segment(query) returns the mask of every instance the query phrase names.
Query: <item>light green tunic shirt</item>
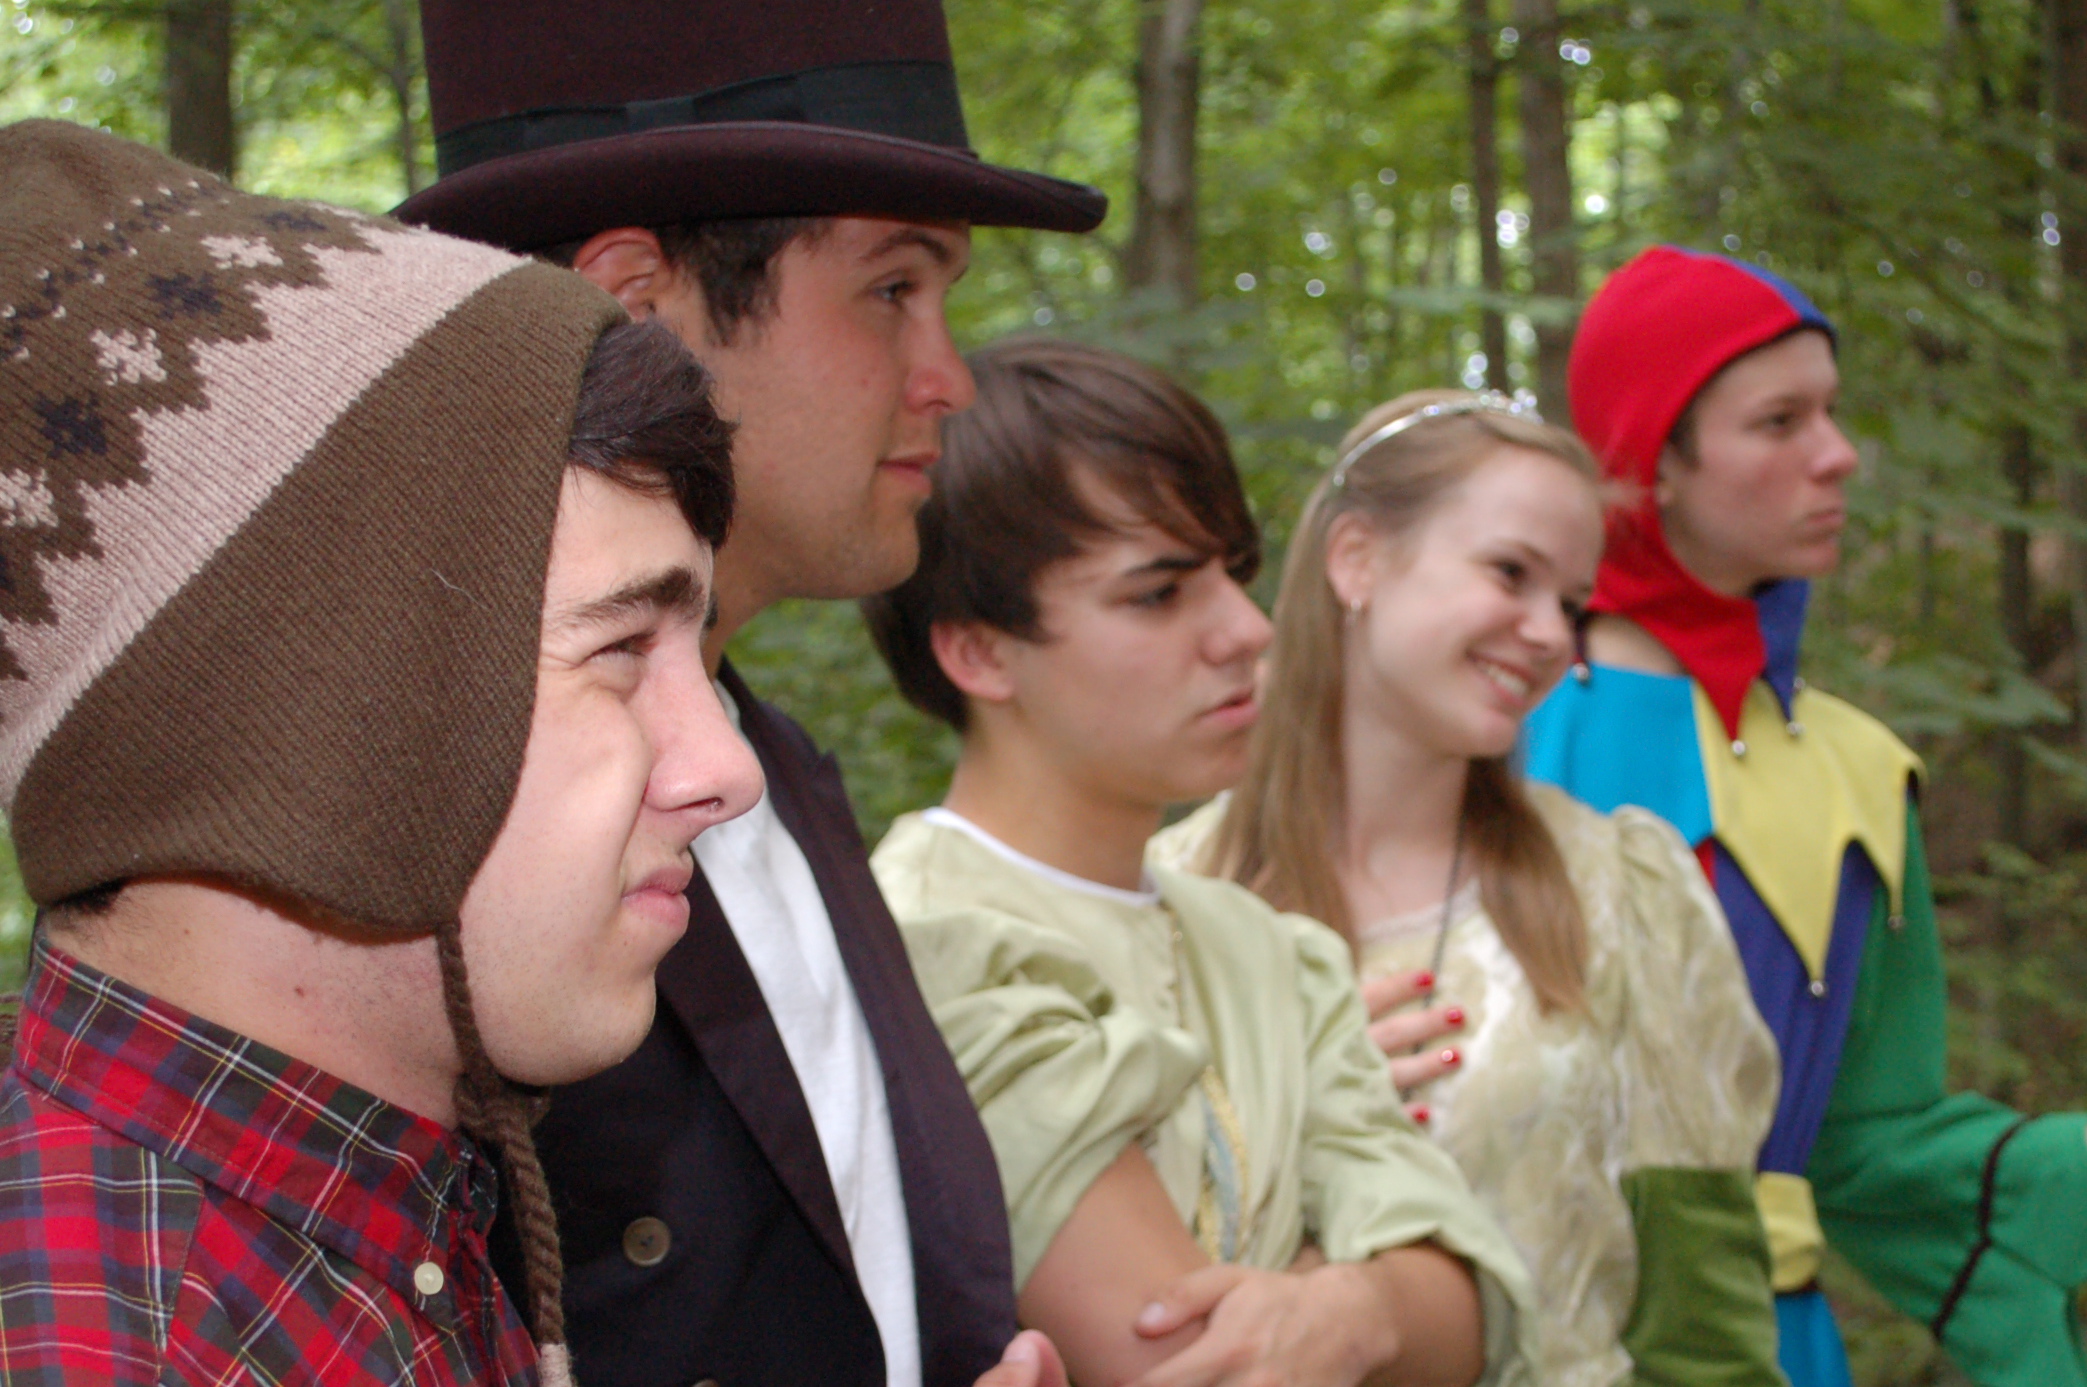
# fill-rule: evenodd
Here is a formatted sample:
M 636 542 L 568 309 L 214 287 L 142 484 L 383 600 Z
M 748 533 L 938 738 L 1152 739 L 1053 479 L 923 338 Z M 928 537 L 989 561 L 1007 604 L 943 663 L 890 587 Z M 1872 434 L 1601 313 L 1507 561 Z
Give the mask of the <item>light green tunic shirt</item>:
M 1476 1269 L 1485 1312 L 1489 1384 L 1527 1382 L 1518 1335 L 1529 1299 L 1527 1274 L 1499 1227 L 1479 1206 L 1453 1161 L 1408 1122 L 1367 1031 L 1345 942 L 1314 920 L 1279 914 L 1237 885 L 1156 867 L 1150 892 L 1125 892 L 1078 879 L 1023 857 L 947 811 L 901 817 L 871 859 L 928 1003 L 979 1108 L 996 1154 L 1009 1207 L 1017 1284 L 1022 1286 L 1088 1186 L 1134 1141 L 1146 1152 L 1183 1221 L 1216 1256 L 1265 1269 L 1285 1268 L 1308 1241 L 1339 1262 L 1430 1239 Z

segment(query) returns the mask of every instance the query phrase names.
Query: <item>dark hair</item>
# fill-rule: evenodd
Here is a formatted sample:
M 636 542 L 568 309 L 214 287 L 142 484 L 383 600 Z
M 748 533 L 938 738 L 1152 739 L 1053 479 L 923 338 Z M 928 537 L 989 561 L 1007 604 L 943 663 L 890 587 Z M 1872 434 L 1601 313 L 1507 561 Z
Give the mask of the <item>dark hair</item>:
M 979 622 L 1026 640 L 1043 640 L 1033 585 L 1041 568 L 1079 553 L 1083 541 L 1115 529 L 1079 492 L 1074 472 L 1084 473 L 1163 531 L 1247 581 L 1259 567 L 1260 539 L 1221 424 L 1203 403 L 1157 370 L 1119 354 L 1070 342 L 1021 337 L 996 343 L 968 357 L 978 392 L 975 406 L 945 420 L 932 497 L 920 513 L 920 563 L 906 584 L 861 603 L 870 632 L 904 696 L 918 708 L 962 731 L 967 717 L 964 695 L 947 679 L 933 653 L 929 631 L 937 622 Z
M 618 484 L 646 494 L 673 497 L 694 531 L 714 548 L 723 544 L 731 524 L 734 496 L 730 446 L 735 427 L 717 415 L 710 376 L 672 330 L 655 320 L 614 325 L 599 337 L 582 372 L 569 451 L 570 464 L 599 473 Z
M 784 249 L 799 238 L 816 242 L 831 227 L 831 217 L 796 216 L 723 220 L 650 227 L 667 262 L 677 270 L 694 276 L 702 293 L 711 331 L 717 342 L 729 346 L 743 324 L 761 322 L 776 310 L 777 283 L 773 263 Z M 538 257 L 570 269 L 584 240 L 576 240 L 538 250 Z

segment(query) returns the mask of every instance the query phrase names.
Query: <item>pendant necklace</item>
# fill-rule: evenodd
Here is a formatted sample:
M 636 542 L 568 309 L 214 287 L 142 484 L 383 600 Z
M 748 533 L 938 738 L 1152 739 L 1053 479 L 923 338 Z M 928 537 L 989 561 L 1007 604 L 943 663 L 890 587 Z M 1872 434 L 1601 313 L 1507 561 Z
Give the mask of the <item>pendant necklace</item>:
M 1429 970 L 1430 984 L 1422 999 L 1423 1007 L 1433 1004 L 1436 993 L 1436 982 L 1439 978 L 1445 955 L 1447 936 L 1452 924 L 1465 835 L 1463 815 L 1460 804 L 1446 891 Z

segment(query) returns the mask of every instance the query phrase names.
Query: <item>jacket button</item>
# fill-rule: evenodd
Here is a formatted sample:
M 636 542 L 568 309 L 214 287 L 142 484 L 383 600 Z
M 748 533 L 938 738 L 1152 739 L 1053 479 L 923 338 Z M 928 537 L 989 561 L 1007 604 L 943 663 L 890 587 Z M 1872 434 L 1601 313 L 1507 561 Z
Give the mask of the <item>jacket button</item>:
M 650 1268 L 657 1265 L 665 1259 L 672 1245 L 672 1237 L 668 1227 L 660 1218 L 645 1216 L 632 1221 L 623 1232 L 622 1245 L 625 1256 L 633 1265 Z

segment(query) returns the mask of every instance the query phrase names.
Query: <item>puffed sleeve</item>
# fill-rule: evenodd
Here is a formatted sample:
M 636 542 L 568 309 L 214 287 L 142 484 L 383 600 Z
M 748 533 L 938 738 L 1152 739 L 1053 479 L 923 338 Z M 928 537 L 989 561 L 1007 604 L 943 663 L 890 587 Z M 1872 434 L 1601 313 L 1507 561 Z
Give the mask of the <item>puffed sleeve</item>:
M 988 909 L 966 909 L 901 921 L 901 929 L 917 980 L 981 1115 L 995 1153 L 1009 1209 L 1016 1284 L 1022 1286 L 1085 1191 L 1131 1142 L 1176 1110 L 1209 1061 L 1197 1037 L 1117 1004 L 1113 993 L 1082 958 L 1077 942 L 1059 931 Z
M 1295 936 L 1300 966 L 1298 983 L 1306 1017 L 1310 1095 L 1302 1149 L 1305 1220 L 1329 1260 L 1355 1262 L 1392 1248 L 1429 1240 L 1467 1262 L 1476 1273 L 1484 1312 L 1487 1385 L 1528 1381 L 1522 1340 L 1534 1291 L 1521 1261 L 1495 1220 L 1481 1207 L 1453 1159 L 1417 1129 L 1403 1112 L 1383 1058 L 1371 1041 L 1346 942 L 1319 922 L 1289 914 L 1280 918 Z
M 1638 1255 L 1638 1290 L 1622 1340 L 1634 1363 L 1634 1382 L 1672 1387 L 1781 1387 L 1767 1242 L 1751 1186 L 1755 1155 L 1771 1123 L 1778 1092 L 1779 1066 L 1774 1040 L 1755 1008 L 1738 953 L 1707 881 L 1676 830 L 1645 811 L 1627 808 L 1613 814 L 1621 876 L 1616 964 L 1627 978 L 1618 1054 L 1627 1112 L 1625 1164 L 1619 1183 L 1632 1215 Z

